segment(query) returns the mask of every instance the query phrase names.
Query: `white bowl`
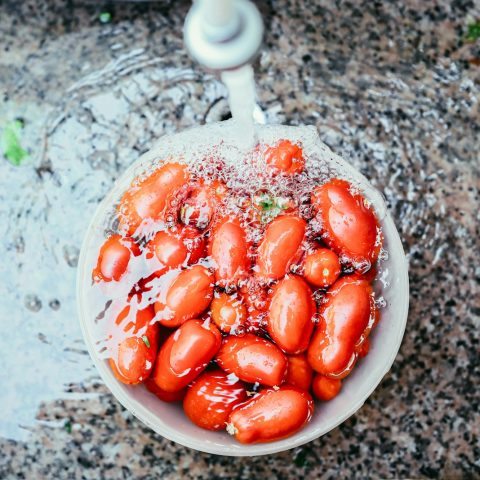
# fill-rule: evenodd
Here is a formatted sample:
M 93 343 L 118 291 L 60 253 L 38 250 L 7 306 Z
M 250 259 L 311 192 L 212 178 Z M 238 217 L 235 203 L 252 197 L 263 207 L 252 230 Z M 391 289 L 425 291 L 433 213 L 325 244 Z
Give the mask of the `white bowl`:
M 399 349 L 405 329 L 408 311 L 409 289 L 407 263 L 398 233 L 382 197 L 358 171 L 327 148 L 318 138 L 316 130 L 312 127 L 260 126 L 259 137 L 269 143 L 282 137 L 302 141 L 305 152 L 313 148 L 317 150 L 329 167 L 341 172 L 341 176 L 354 182 L 372 203 L 381 221 L 388 258 L 380 264 L 380 274 L 382 281 L 377 281 L 375 288 L 384 298 L 387 304 L 381 311 L 381 320 L 370 336 L 371 346 L 369 354 L 358 362 L 353 372 L 345 380 L 341 393 L 332 401 L 324 403 L 317 402 L 315 412 L 311 421 L 303 430 L 288 438 L 270 443 L 243 445 L 224 432 L 213 432 L 201 429 L 190 422 L 183 412 L 181 404 L 171 404 L 160 401 L 143 387 L 124 385 L 115 378 L 106 360 L 100 358 L 95 347 L 96 336 L 94 319 L 98 312 L 91 307 L 91 271 L 96 262 L 99 246 L 103 243 L 105 230 L 111 223 L 113 206 L 135 177 L 149 166 L 170 155 L 189 154 L 220 142 L 235 144 L 238 140 L 229 122 L 186 130 L 180 133 L 163 137 L 153 149 L 145 154 L 125 172 L 99 206 L 87 230 L 80 255 L 77 282 L 77 294 L 78 312 L 83 333 L 89 352 L 104 382 L 123 406 L 144 423 L 162 436 L 186 446 L 208 453 L 233 456 L 249 456 L 269 454 L 293 448 L 318 438 L 333 429 L 354 414 L 363 404 L 389 370 Z

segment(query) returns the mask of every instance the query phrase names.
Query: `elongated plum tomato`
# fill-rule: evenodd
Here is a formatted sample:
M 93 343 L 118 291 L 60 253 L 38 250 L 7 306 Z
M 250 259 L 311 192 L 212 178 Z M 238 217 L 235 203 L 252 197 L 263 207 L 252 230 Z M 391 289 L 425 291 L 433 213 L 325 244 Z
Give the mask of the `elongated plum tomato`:
M 238 284 L 238 282 L 246 277 L 249 268 L 248 247 L 246 232 L 239 219 L 232 217 L 225 217 L 216 225 L 209 240 L 208 249 L 215 266 L 215 277 L 218 284 L 222 287 Z
M 306 222 L 301 217 L 290 215 L 276 217 L 267 227 L 265 231 L 264 237 L 258 248 L 257 266 L 256 268 L 258 277 L 268 280 L 276 280 L 284 276 L 287 272 L 290 266 L 296 259 L 299 256 L 300 248 L 304 238 L 306 226 Z
M 319 310 L 320 322 L 314 333 L 308 349 L 308 360 L 313 369 L 322 375 L 339 375 L 346 370 L 356 357 L 356 346 L 362 334 L 373 321 L 375 315 L 374 298 L 370 284 L 356 275 L 340 278 L 331 288 L 326 295 L 326 301 Z
M 303 171 L 305 163 L 302 150 L 298 145 L 294 144 L 288 140 L 281 140 L 278 144 L 267 149 L 265 155 L 267 165 L 277 170 L 287 174 L 301 173 Z
M 337 396 L 341 389 L 342 383 L 341 379 L 335 379 L 324 376 L 320 374 L 316 374 L 313 380 L 312 387 L 313 393 L 316 398 L 322 401 L 328 401 L 332 399 Z
M 267 293 L 253 275 L 247 281 L 240 289 L 241 294 L 246 307 L 247 317 L 246 330 L 251 333 L 257 333 L 266 326 L 266 322 L 268 305 L 268 298 Z
M 253 383 L 257 382 L 263 385 L 272 386 L 278 386 L 282 384 L 285 378 L 287 369 L 287 357 L 272 342 L 249 333 L 241 337 L 231 336 L 225 338 L 221 347 L 216 357 L 217 364 L 228 373 L 233 373 L 240 379 L 249 383 Z
M 177 268 L 182 265 L 188 260 L 188 264 L 192 264 L 198 261 L 205 253 L 205 242 L 197 230 L 191 227 L 185 227 L 172 230 L 160 231 L 156 233 L 152 240 L 147 243 L 147 258 L 155 257 L 160 262 L 159 273 L 163 273 L 167 270 L 173 268 Z
M 128 232 L 128 234 L 133 236 L 142 222 L 147 219 L 151 219 L 153 222 L 163 220 L 163 215 L 169 201 L 180 188 L 185 185 L 188 179 L 187 166 L 176 163 L 167 163 L 136 185 L 131 186 L 123 196 L 117 208 L 117 213 L 120 224 L 120 229 Z
M 172 283 L 167 290 L 165 304 L 159 298 L 155 304 L 155 311 L 159 317 L 159 321 L 162 325 L 170 327 L 176 327 L 188 320 L 197 317 L 210 305 L 213 295 L 213 276 L 207 268 L 201 265 L 195 265 L 182 271 Z
M 245 386 L 234 376 L 217 369 L 217 370 L 205 372 L 195 379 L 191 386 L 189 387 L 183 403 L 183 407 L 186 414 L 194 424 L 202 428 L 215 431 L 225 429 L 226 424 L 233 408 L 247 398 Z
M 291 354 L 301 353 L 307 349 L 314 326 L 316 307 L 310 288 L 301 277 L 293 275 L 287 275 L 274 287 L 269 306 L 267 330 L 269 334 L 276 344 L 285 352 Z
M 151 306 L 141 310 L 137 310 L 134 321 L 130 320 L 124 327 L 123 324 L 126 320 L 132 307 L 127 305 L 116 318 L 114 329 L 116 329 L 112 335 L 114 339 L 119 339 L 116 358 L 110 358 L 109 362 L 113 372 L 117 379 L 126 384 L 137 384 L 148 378 L 152 370 L 158 349 L 158 324 L 150 324 L 154 317 L 154 312 Z
M 344 180 L 334 179 L 329 182 L 315 189 L 312 198 L 312 203 L 322 223 L 322 238 L 339 256 L 344 256 L 355 265 L 361 265 L 361 269 L 365 269 L 365 263 L 372 264 L 377 260 L 382 241 L 377 241 L 377 233 L 379 225 L 372 208 L 360 194 L 353 195 L 350 191 L 351 185 Z
M 308 282 L 316 287 L 327 288 L 335 282 L 341 273 L 341 268 L 338 256 L 330 249 L 321 248 L 307 255 L 304 261 L 304 276 Z
M 144 382 L 147 389 L 161 400 L 165 402 L 171 403 L 181 401 L 183 400 L 187 392 L 186 388 L 173 392 L 163 390 L 158 386 L 152 378 L 149 378 Z
M 239 294 L 229 295 L 225 293 L 216 294 L 211 304 L 211 315 L 212 319 L 221 331 L 234 334 L 242 330 L 247 319 L 247 310 Z
M 314 409 L 314 403 L 310 394 L 303 390 L 286 384 L 278 389 L 265 389 L 250 400 L 235 407 L 230 416 L 227 431 L 235 436 L 238 441 L 245 444 L 274 441 L 290 436 L 297 432 L 311 419 Z
M 300 388 L 304 390 L 309 391 L 312 383 L 313 371 L 310 365 L 307 360 L 305 354 L 300 354 L 296 355 L 288 355 L 288 367 L 286 380 L 286 384 L 294 386 Z
M 160 349 L 151 378 L 160 389 L 171 392 L 179 391 L 185 387 L 204 370 L 221 346 L 221 335 L 216 326 L 208 322 L 203 322 L 199 320 L 189 320 L 172 333 Z
M 139 249 L 135 242 L 130 238 L 124 238 L 115 233 L 106 240 L 100 249 L 99 255 L 96 268 L 93 270 L 92 275 L 94 281 L 119 281 L 127 269 L 130 258 L 132 254 L 136 256 L 140 253 Z

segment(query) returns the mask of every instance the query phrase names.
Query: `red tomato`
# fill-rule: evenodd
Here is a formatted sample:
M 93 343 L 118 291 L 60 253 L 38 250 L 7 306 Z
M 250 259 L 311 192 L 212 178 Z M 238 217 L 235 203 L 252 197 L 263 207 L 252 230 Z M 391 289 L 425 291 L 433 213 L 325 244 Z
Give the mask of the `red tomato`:
M 158 231 L 153 238 L 147 245 L 148 253 L 147 258 L 150 256 L 155 256 L 165 269 L 176 268 L 182 265 L 185 261 L 187 257 L 187 248 L 179 234 L 171 231 Z
M 360 349 L 358 350 L 358 354 L 359 358 L 364 358 L 369 352 L 370 347 L 370 343 L 368 338 L 367 336 L 361 345 Z
M 231 336 L 225 338 L 216 358 L 217 364 L 224 370 L 229 373 L 233 373 L 240 379 L 249 383 L 258 383 L 270 386 L 277 386 L 283 383 L 286 375 L 287 365 L 287 358 L 272 342 L 249 333 L 241 337 Z
M 154 222 L 160 220 L 164 220 L 164 213 L 169 201 L 179 189 L 187 183 L 189 177 L 186 165 L 175 163 L 167 163 L 158 169 L 145 179 L 129 188 L 122 198 L 117 208 L 117 212 L 120 223 L 120 228 L 127 231 L 129 235 L 133 236 L 138 228 L 144 220 L 150 219 Z
M 355 275 L 338 280 L 331 288 L 326 295 L 326 301 L 322 306 L 319 312 L 320 316 L 320 322 L 313 335 L 308 351 L 308 360 L 314 370 L 323 375 L 340 375 L 344 372 L 348 372 L 349 366 L 356 361 L 356 346 L 361 336 L 371 325 L 374 315 L 374 301 L 372 289 L 368 282 Z
M 180 218 L 183 224 L 192 226 L 202 230 L 206 228 L 211 222 L 218 205 L 225 196 L 227 191 L 225 185 L 218 180 L 208 184 L 201 180 L 198 186 L 193 190 L 188 198 L 184 202 L 180 211 Z
M 335 179 L 315 189 L 312 198 L 312 202 L 322 223 L 322 239 L 339 255 L 345 256 L 347 260 L 358 266 L 363 270 L 376 261 L 381 245 L 381 241 L 376 242 L 379 225 L 371 206 L 367 205 L 364 197 L 359 194 L 353 195 L 350 191 L 351 184 L 343 180 Z
M 341 268 L 339 258 L 332 250 L 321 248 L 307 255 L 304 261 L 304 276 L 308 282 L 317 287 L 326 288 L 333 284 L 337 279 L 341 272 Z
M 237 218 L 226 217 L 217 224 L 213 231 L 209 241 L 209 253 L 215 265 L 215 277 L 218 284 L 223 287 L 236 284 L 245 278 L 249 269 L 248 250 L 249 246 L 247 242 L 245 229 Z
M 235 334 L 244 330 L 244 325 L 247 319 L 247 310 L 239 295 L 229 295 L 225 293 L 221 293 L 216 295 L 211 304 L 211 317 L 220 330 L 226 333 L 231 333 Z
M 157 386 L 157 385 L 152 378 L 149 378 L 144 382 L 147 389 L 148 390 L 155 395 L 161 400 L 168 403 L 182 401 L 187 393 L 187 389 L 185 388 L 181 390 L 173 392 L 166 391 Z
M 119 381 L 128 384 L 136 384 L 141 382 L 148 378 L 152 370 L 158 349 L 158 324 L 150 324 L 154 317 L 154 312 L 151 306 L 136 312 L 135 318 L 135 322 L 130 321 L 121 329 L 122 323 L 126 318 L 130 311 L 131 307 L 127 306 L 120 313 L 115 322 L 116 326 L 112 336 L 116 340 L 118 337 L 118 350 L 115 358 L 110 358 L 109 362 L 114 374 Z
M 258 248 L 257 269 L 257 275 L 261 278 L 269 280 L 275 280 L 284 276 L 287 272 L 290 266 L 298 257 L 305 233 L 306 223 L 301 217 L 293 216 L 280 216 L 273 220 L 266 228 L 264 237 Z
M 245 387 L 237 378 L 220 370 L 215 370 L 202 373 L 189 387 L 183 403 L 183 407 L 186 414 L 194 424 L 202 428 L 215 431 L 224 429 L 233 408 L 237 405 L 245 400 L 247 396 Z
M 269 306 L 267 330 L 269 334 L 276 344 L 285 352 L 291 354 L 301 353 L 307 349 L 314 326 L 316 307 L 310 288 L 301 277 L 293 275 L 287 275 L 274 287 Z
M 267 164 L 277 170 L 289 174 L 301 173 L 304 169 L 305 162 L 302 150 L 298 145 L 292 143 L 288 140 L 281 140 L 276 146 L 268 148 L 265 155 Z
M 246 306 L 247 312 L 246 330 L 251 333 L 257 333 L 262 329 L 266 327 L 267 312 L 268 306 L 268 297 L 266 291 L 262 287 L 255 279 L 255 277 L 250 277 L 246 284 L 241 287 L 240 290 Z
M 201 265 L 194 265 L 194 266 L 182 271 L 172 283 L 168 289 L 165 305 L 162 301 L 157 300 L 155 304 L 155 310 L 159 317 L 160 324 L 170 327 L 176 327 L 188 320 L 197 317 L 210 305 L 213 295 L 213 276 L 207 268 Z
M 151 378 L 160 389 L 171 392 L 179 391 L 185 387 L 204 370 L 221 346 L 221 334 L 215 325 L 197 320 L 189 320 L 182 325 L 174 332 L 170 336 L 160 349 Z
M 131 254 L 137 255 L 140 253 L 137 244 L 130 238 L 124 238 L 115 233 L 106 240 L 100 249 L 97 265 L 92 274 L 93 279 L 97 282 L 102 280 L 108 282 L 113 280 L 118 282 L 127 269 Z
M 185 226 L 181 229 L 180 234 L 187 249 L 188 255 L 188 264 L 192 265 L 198 262 L 202 258 L 206 256 L 206 246 L 204 237 L 200 235 L 197 229 L 192 227 Z
M 306 391 L 309 391 L 312 383 L 313 371 L 311 367 L 306 358 L 305 354 L 301 354 L 297 355 L 292 355 L 288 356 L 288 367 L 286 380 L 286 384 L 294 386 Z
M 331 378 L 318 374 L 316 374 L 313 380 L 312 387 L 313 392 L 315 397 L 323 401 L 328 401 L 332 399 L 337 396 L 341 389 L 342 383 L 341 379 L 335 379 Z
M 233 409 L 227 427 L 227 431 L 235 436 L 236 440 L 246 444 L 278 440 L 292 435 L 301 429 L 312 417 L 314 409 L 314 403 L 310 394 L 303 390 L 286 384 L 278 389 L 265 389 L 250 400 L 239 405 Z

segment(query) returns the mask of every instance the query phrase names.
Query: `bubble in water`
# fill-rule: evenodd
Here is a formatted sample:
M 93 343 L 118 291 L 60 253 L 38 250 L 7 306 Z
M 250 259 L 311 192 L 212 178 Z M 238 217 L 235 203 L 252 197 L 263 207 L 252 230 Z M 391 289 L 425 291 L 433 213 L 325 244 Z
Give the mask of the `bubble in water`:
M 25 296 L 24 303 L 25 307 L 29 310 L 33 312 L 37 312 L 41 310 L 42 306 L 42 303 L 40 299 L 37 295 L 33 294 L 28 294 Z

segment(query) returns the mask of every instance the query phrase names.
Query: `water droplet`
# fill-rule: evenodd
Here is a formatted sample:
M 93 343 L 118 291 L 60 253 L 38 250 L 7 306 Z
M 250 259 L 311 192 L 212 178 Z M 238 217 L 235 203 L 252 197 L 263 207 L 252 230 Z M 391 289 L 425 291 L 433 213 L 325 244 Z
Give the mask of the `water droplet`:
M 76 267 L 78 262 L 79 253 L 79 249 L 77 247 L 73 246 L 65 245 L 63 248 L 63 252 L 64 258 L 67 263 L 70 267 Z
M 33 294 L 28 294 L 25 296 L 24 303 L 25 307 L 29 310 L 33 312 L 39 312 L 42 307 L 42 303 L 40 299 L 37 295 Z

